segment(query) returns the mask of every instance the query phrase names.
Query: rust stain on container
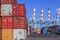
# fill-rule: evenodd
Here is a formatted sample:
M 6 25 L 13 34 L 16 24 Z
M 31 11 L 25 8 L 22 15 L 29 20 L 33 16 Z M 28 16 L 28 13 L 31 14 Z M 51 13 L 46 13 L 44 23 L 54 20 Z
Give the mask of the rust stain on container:
M 2 40 L 2 29 L 0 29 L 0 40 Z
M 6 4 L 6 3 L 10 4 L 14 3 L 12 4 L 16 3 L 16 0 L 0 0 L 2 4 Z
M 13 16 L 21 16 L 26 17 L 26 12 L 25 5 L 23 4 L 13 4 L 12 10 L 13 12 Z
M 12 4 L 1 4 L 1 16 L 12 16 Z
M 2 29 L 2 40 L 13 40 L 13 35 L 12 37 L 13 33 L 13 30 L 11 29 Z

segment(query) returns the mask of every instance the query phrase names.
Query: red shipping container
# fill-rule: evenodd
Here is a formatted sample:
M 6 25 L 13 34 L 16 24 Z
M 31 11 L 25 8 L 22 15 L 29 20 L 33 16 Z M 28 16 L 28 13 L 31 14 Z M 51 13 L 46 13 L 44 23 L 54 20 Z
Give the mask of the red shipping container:
M 7 24 L 8 28 L 12 28 L 12 27 L 13 23 L 12 25 L 13 20 L 12 22 L 12 17 L 8 17 L 8 23 Z
M 13 12 L 13 16 L 24 16 L 25 18 L 26 14 L 25 5 L 23 4 L 13 4 L 12 10 Z
M 13 17 L 13 28 L 17 28 L 18 26 L 18 21 L 19 23 L 18 17 Z
M 7 28 L 7 17 L 2 17 L 2 28 Z
M 22 29 L 26 28 L 25 24 L 26 26 L 25 18 L 23 17 L 13 17 L 13 26 L 14 24 L 13 28 L 22 28 Z
M 0 16 L 0 28 L 2 28 L 2 22 L 1 24 L 2 21 Z
M 12 17 L 2 17 L 2 28 L 12 28 Z
M 26 16 L 26 12 L 25 5 L 23 4 L 21 5 L 19 5 L 19 16 Z
M 1 0 L 1 3 L 4 4 L 8 3 L 11 4 L 12 3 L 16 3 L 16 0 Z
M 12 11 L 13 15 L 12 13 L 13 16 L 18 16 L 19 10 L 18 9 L 18 5 L 17 4 L 13 4 L 12 7 Z

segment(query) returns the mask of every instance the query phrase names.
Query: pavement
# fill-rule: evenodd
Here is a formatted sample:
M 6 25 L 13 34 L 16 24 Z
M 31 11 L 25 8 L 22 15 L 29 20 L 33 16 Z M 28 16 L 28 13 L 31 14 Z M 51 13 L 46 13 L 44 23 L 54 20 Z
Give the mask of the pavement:
M 60 35 L 52 34 L 36 34 L 35 33 L 31 34 L 30 36 L 28 36 L 27 40 L 60 40 Z

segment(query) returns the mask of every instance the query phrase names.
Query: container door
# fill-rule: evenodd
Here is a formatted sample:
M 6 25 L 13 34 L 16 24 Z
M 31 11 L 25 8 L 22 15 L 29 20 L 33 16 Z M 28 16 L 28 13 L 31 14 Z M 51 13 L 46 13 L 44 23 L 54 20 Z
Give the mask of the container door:
M 2 29 L 0 29 L 0 40 L 2 40 Z
M 1 7 L 1 16 L 11 16 L 12 14 L 12 4 L 2 4 Z
M 13 36 L 12 37 L 13 33 L 12 35 L 12 29 L 2 29 L 2 40 L 12 40 Z
M 8 17 L 8 28 L 12 28 L 12 17 Z
M 26 30 L 22 29 L 14 29 L 13 32 L 14 35 L 12 36 L 14 37 L 13 40 L 15 40 L 18 39 L 16 40 L 26 39 Z

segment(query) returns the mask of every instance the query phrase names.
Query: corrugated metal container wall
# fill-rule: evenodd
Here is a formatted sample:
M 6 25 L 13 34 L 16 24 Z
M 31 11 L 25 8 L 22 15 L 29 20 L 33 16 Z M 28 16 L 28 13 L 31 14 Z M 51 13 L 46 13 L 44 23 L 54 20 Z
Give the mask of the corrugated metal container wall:
M 12 4 L 1 4 L 1 16 L 12 16 Z
M 27 27 L 26 24 L 26 18 L 24 17 L 18 17 L 19 21 L 19 27 L 25 29 Z
M 0 29 L 0 40 L 2 40 L 2 29 Z
M 19 9 L 17 4 L 13 4 L 12 9 L 13 14 L 11 15 L 16 16 L 18 16 L 19 11 L 17 10 Z
M 2 28 L 2 21 L 0 16 L 0 28 Z
M 2 40 L 13 40 L 13 33 L 12 29 L 2 29 Z
M 13 17 L 8 17 L 8 22 L 7 26 L 8 28 L 12 28 L 13 23 L 12 18 Z
M 22 4 L 20 5 L 19 6 L 19 16 L 24 16 L 25 18 L 26 14 L 26 11 L 25 6 L 26 5 Z
M 26 27 L 26 23 L 25 19 L 27 18 L 21 17 L 13 17 L 13 28 L 20 28 L 25 29 Z
M 8 3 L 11 4 L 12 3 L 16 3 L 16 0 L 1 0 L 1 3 L 4 4 Z
M 2 17 L 2 28 L 7 28 L 7 17 Z
M 26 29 L 13 29 L 13 40 L 22 40 L 26 39 Z
M 13 4 L 12 10 L 13 12 L 13 16 L 21 16 L 26 17 L 26 12 L 25 5 L 23 4 Z
M 2 28 L 12 28 L 13 23 L 12 22 L 12 17 L 4 17 L 3 15 L 2 20 Z
M 18 25 L 19 20 L 18 22 L 18 17 L 13 17 L 13 28 L 19 28 L 19 23 Z

